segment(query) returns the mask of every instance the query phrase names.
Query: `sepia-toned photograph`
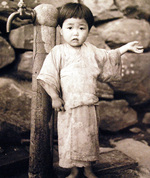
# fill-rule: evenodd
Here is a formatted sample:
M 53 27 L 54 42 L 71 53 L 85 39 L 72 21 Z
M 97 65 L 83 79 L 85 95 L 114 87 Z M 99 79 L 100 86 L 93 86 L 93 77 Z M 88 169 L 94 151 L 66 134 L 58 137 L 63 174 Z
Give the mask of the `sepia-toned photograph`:
M 0 178 L 150 178 L 150 0 L 0 0 Z

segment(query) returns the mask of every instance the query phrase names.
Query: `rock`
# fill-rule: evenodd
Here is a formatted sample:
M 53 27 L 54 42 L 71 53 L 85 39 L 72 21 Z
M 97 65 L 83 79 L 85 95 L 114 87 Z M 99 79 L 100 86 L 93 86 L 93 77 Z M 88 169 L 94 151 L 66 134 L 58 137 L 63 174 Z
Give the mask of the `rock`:
M 21 54 L 20 53 L 19 60 L 20 62 L 19 63 L 17 73 L 22 77 L 20 78 L 28 79 L 32 79 L 32 70 L 33 56 L 33 52 L 31 51 L 27 51 L 25 52 Z
M 144 48 L 148 48 L 150 43 L 150 24 L 144 20 L 141 20 L 124 18 L 123 19 L 115 20 L 107 23 L 103 25 L 101 25 L 97 27 L 99 32 L 102 36 L 108 46 L 112 48 L 115 48 L 123 44 L 125 44 L 131 41 L 135 41 L 135 40 L 140 42 L 140 44 L 142 44 Z
M 106 147 L 100 147 L 99 150 L 100 153 L 105 153 L 106 151 L 106 153 L 114 150 L 114 148 Z
M 9 0 L 1 0 L 0 3 L 0 7 L 1 11 L 0 12 L 8 11 L 12 11 L 18 9 L 17 8 L 17 3 L 15 2 L 13 2 Z M 12 10 L 12 9 L 13 9 L 14 10 Z
M 56 7 L 59 7 L 67 3 L 72 2 L 78 2 L 78 0 L 60 0 L 62 1 L 58 0 L 33 0 L 36 2 L 40 4 L 44 3 L 45 4 L 51 4 Z M 29 0 L 25 0 L 27 1 Z
M 133 125 L 137 123 L 138 122 L 137 118 L 137 114 L 133 109 L 129 107 L 127 102 L 124 100 L 114 100 L 109 102 L 107 101 L 100 101 L 99 104 L 98 108 L 99 120 L 99 125 L 100 129 L 109 131 L 114 132 L 116 132 L 123 129 Z
M 109 0 L 105 1 L 104 0 L 96 1 L 82 0 L 82 1 L 85 5 L 89 7 L 95 17 L 95 22 L 99 21 L 110 20 L 119 18 L 123 17 L 123 13 L 120 12 L 115 5 L 113 0 Z
M 150 133 L 150 129 L 149 127 L 146 131 L 149 135 Z
M 116 149 L 124 153 L 128 156 L 135 160 L 139 163 L 139 165 L 148 169 L 149 171 L 150 169 L 150 147 L 147 145 L 139 141 L 137 141 L 133 139 L 129 138 L 130 139 L 126 139 L 116 142 L 114 142 L 114 143 L 116 147 L 115 149 Z
M 119 96 L 118 97 L 126 99 L 131 105 L 143 104 L 149 101 L 150 99 L 150 79 L 149 75 L 150 63 L 149 57 L 150 59 L 150 53 L 137 54 L 133 53 L 127 53 L 122 56 L 123 70 L 122 72 L 123 76 L 121 81 L 117 83 L 112 83 L 114 91 L 116 92 L 120 92 Z
M 1 32 L 6 33 L 6 25 L 8 18 L 12 13 L 17 11 L 18 9 L 18 5 L 17 5 L 19 1 L 19 0 L 16 2 L 8 0 L 1 0 L 0 3 L 0 25 L 1 23 L 0 27 L 0 31 L 3 31 Z M 12 29 L 13 29 L 21 26 L 27 24 L 32 23 L 32 21 L 30 20 L 22 20 L 18 18 L 16 18 L 12 21 L 11 28 Z
M 97 84 L 98 87 L 96 93 L 97 91 L 97 95 L 99 98 L 112 99 L 114 98 L 114 92 L 112 88 L 106 83 L 103 83 L 98 81 Z
M 4 38 L 0 36 L 0 50 L 1 48 L 0 53 L 0 68 L 2 68 L 8 65 L 9 64 L 11 64 L 15 59 L 15 54 L 14 50 L 11 46 Z
M 119 10 L 123 12 L 124 14 L 125 15 L 132 18 L 145 18 L 143 19 L 149 20 L 150 18 L 150 1 L 148 0 L 134 0 L 130 1 L 126 0 L 121 1 L 123 0 L 116 0 L 115 2 L 116 6 L 120 9 Z
M 102 37 L 100 33 L 98 32 L 97 28 L 96 28 L 93 26 L 90 31 L 90 32 L 86 41 L 87 41 L 99 48 L 107 49 L 111 49 L 105 44 L 105 42 Z
M 142 130 L 141 129 L 137 127 L 134 127 L 130 129 L 129 128 L 130 132 L 135 133 L 140 133 Z
M 12 0 L 14 1 L 6 0 L 1 0 L 0 3 L 0 24 L 1 22 L 0 31 L 6 33 L 6 23 L 9 16 L 9 15 L 18 10 L 18 2 L 21 0 Z M 53 6 L 58 7 L 68 2 L 71 2 L 71 0 L 61 0 L 63 1 L 55 0 L 56 1 L 52 0 L 24 0 L 24 2 L 27 7 L 28 8 L 33 9 L 38 5 L 43 3 L 55 5 Z M 12 22 L 11 29 L 14 29 L 24 25 L 31 24 L 32 22 L 32 20 L 30 19 L 21 20 L 20 18 L 15 18 Z M 72 0 L 72 2 L 77 2 L 77 0 Z
M 3 151 L 2 147 L 0 147 L 0 154 L 4 153 L 4 149 Z
M 1 30 L 4 34 L 6 31 L 6 23 L 8 18 L 10 14 L 17 10 L 17 4 L 11 1 L 7 0 L 3 1 L 1 0 L 0 3 L 0 25 L 1 23 L 0 28 L 0 32 Z M 15 22 L 17 21 L 12 21 Z M 13 25 L 14 27 L 14 22 Z
M 26 6 L 30 8 L 35 8 L 36 6 L 40 4 L 41 3 L 36 0 L 23 0 Z M 13 0 L 14 2 L 18 4 L 18 2 L 21 0 Z
M 146 113 L 145 114 L 142 122 L 145 124 L 150 124 L 150 112 Z
M 149 178 L 150 172 L 150 170 L 149 169 L 142 166 L 140 167 L 139 165 L 139 176 L 137 177 L 142 178 Z
M 11 31 L 9 35 L 9 38 L 10 42 L 14 48 L 22 49 L 31 50 L 33 49 L 33 25 L 31 24 L 29 25 L 25 25 L 16 29 L 12 30 Z
M 4 123 L 13 126 L 13 129 L 18 132 L 26 132 L 30 130 L 30 120 L 31 100 L 31 83 L 23 82 L 20 84 L 12 79 L 4 78 L 1 77 L 0 80 L 0 117 L 0 125 L 3 125 Z

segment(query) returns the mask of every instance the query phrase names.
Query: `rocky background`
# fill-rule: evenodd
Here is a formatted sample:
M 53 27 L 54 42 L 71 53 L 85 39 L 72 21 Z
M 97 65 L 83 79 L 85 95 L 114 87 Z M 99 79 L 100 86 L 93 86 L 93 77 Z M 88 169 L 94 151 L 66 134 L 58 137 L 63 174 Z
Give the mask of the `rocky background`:
M 100 120 L 99 126 L 101 131 L 107 132 L 116 133 L 125 129 L 134 132 L 141 132 L 141 129 L 146 126 L 146 132 L 150 135 L 150 129 L 148 128 L 150 124 L 150 0 L 106 0 L 81 0 L 78 2 L 81 2 L 88 6 L 94 14 L 95 24 L 89 35 L 88 40 L 90 42 L 101 48 L 110 49 L 116 48 L 126 43 L 134 40 L 138 41 L 145 49 L 143 54 L 136 54 L 129 52 L 122 56 L 122 63 L 123 67 L 122 72 L 122 79 L 120 82 L 112 83 L 98 83 L 99 87 L 98 94 L 99 94 L 100 102 L 99 108 Z M 12 24 L 10 33 L 6 33 L 6 23 L 9 15 L 18 9 L 17 5 L 20 0 L 0 0 L 0 141 L 10 141 L 10 142 L 18 140 L 25 134 L 30 132 L 30 109 L 32 93 L 31 89 L 32 81 L 32 66 L 33 44 L 33 26 L 31 20 L 21 20 L 17 17 Z M 23 0 L 28 7 L 33 8 L 42 3 L 48 3 L 53 4 L 56 8 L 67 2 L 71 0 Z M 60 39 L 56 42 L 59 43 Z

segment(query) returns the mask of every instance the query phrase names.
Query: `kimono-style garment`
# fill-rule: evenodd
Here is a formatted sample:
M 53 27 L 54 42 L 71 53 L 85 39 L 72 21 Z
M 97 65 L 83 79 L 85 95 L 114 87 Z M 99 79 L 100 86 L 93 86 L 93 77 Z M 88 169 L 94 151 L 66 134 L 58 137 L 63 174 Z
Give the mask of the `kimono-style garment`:
M 89 43 L 85 42 L 81 47 L 77 49 L 72 47 L 68 44 L 63 44 L 55 46 L 47 56 L 44 62 L 40 73 L 37 78 L 42 86 L 45 88 L 45 84 L 49 87 L 53 87 L 61 96 L 65 103 L 65 112 L 58 112 L 58 135 L 59 157 L 59 166 L 66 168 L 70 168 L 74 166 L 78 167 L 82 167 L 89 166 L 90 162 L 98 160 L 99 151 L 98 128 L 96 106 L 99 100 L 96 93 L 97 89 L 97 81 L 98 79 L 105 82 L 119 80 L 121 75 L 121 57 L 119 49 L 106 51 L 105 49 L 100 49 Z

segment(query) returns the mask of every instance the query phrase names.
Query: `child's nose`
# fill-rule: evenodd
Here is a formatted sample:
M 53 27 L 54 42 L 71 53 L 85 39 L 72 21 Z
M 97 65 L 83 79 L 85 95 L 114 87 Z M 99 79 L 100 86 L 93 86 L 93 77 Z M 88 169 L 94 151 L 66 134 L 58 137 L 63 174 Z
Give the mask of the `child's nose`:
M 79 34 L 77 29 L 74 29 L 73 32 L 74 35 L 78 35 Z

